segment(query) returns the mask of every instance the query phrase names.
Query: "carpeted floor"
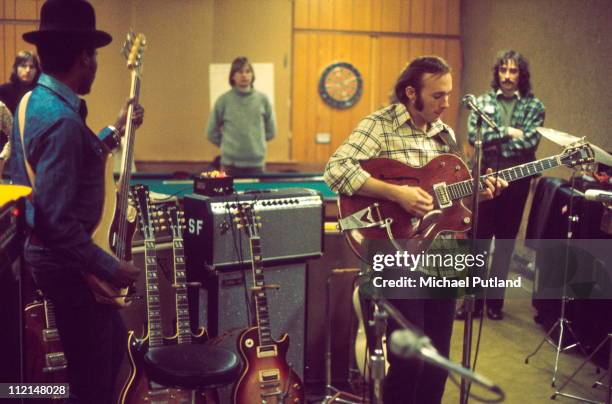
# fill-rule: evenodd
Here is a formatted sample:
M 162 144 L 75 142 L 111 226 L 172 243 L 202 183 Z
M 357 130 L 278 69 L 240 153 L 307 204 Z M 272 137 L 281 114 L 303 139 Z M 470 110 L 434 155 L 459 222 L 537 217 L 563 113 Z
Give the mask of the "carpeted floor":
M 480 350 L 476 367 L 478 372 L 498 384 L 506 393 L 505 403 L 516 404 L 567 402 L 578 402 L 574 399 L 558 396 L 553 402 L 550 398 L 556 391 L 551 385 L 556 352 L 554 347 L 547 343 L 525 365 L 525 357 L 533 352 L 546 334 L 546 330 L 534 322 L 533 318 L 535 311 L 531 305 L 531 283 L 524 279 L 523 285 L 525 298 L 506 299 L 504 311 L 505 318 L 501 321 L 492 321 L 486 318 L 483 326 Z M 595 390 L 591 387 L 594 381 L 606 375 L 605 369 L 597 375 L 595 365 L 588 363 L 570 384 L 561 391 L 591 400 L 605 402 L 605 388 L 601 387 Z M 577 354 L 573 350 L 566 353 L 562 353 L 559 358 L 556 385 L 558 389 L 583 362 L 583 356 Z M 455 361 L 461 362 L 464 321 L 455 321 L 453 335 L 451 358 Z M 443 404 L 459 403 L 459 389 L 449 380 L 446 387 Z M 475 321 L 473 345 L 475 347 L 479 321 Z M 476 387 L 472 392 L 483 395 L 487 393 Z M 469 402 L 478 402 L 472 398 Z

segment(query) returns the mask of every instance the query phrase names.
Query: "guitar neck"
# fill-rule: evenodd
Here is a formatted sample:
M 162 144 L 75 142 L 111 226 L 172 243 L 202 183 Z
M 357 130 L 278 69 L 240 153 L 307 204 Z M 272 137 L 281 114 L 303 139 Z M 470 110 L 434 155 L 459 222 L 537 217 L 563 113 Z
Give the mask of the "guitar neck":
M 123 152 L 119 180 L 117 184 L 117 206 L 116 210 L 119 223 L 128 223 L 128 205 L 130 197 L 131 173 L 132 175 L 133 156 L 135 132 L 132 120 L 134 108 L 132 103 L 128 109 L 126 120 L 125 135 L 125 148 Z M 128 240 L 129 235 L 126 226 L 119 226 L 117 237 L 118 238 L 116 255 L 121 260 L 126 260 L 129 254 L 129 252 L 126 246 L 132 240 Z M 135 99 L 137 104 L 140 88 L 140 78 L 136 71 L 132 70 L 132 80 L 130 92 L 130 97 Z
M 173 242 L 174 270 L 176 293 L 175 297 L 176 301 L 177 331 L 179 345 L 184 343 L 188 344 L 192 342 L 192 337 L 189 312 L 187 287 L 186 272 L 184 254 L 183 239 L 174 237 Z
M 147 314 L 148 324 L 149 348 L 162 346 L 163 340 L 163 335 L 161 319 L 161 308 L 158 284 L 158 273 L 156 251 L 156 243 L 154 238 L 148 238 L 144 240 L 145 250 L 145 263 L 146 285 Z
M 544 171 L 563 165 L 560 160 L 560 156 L 554 156 L 547 158 L 527 163 L 506 169 L 493 173 L 480 176 L 479 181 L 479 191 L 486 190 L 485 179 L 489 178 L 493 179 L 499 177 L 509 183 L 518 180 L 536 175 Z M 452 184 L 447 187 L 449 196 L 453 200 L 461 199 L 473 194 L 473 180 L 466 180 Z
M 133 122 L 134 105 L 138 103 L 140 91 L 140 77 L 139 73 L 132 69 L 131 79 L 130 96 L 134 101 L 128 108 L 126 120 L 125 131 L 126 146 L 122 156 L 121 169 L 118 184 L 121 193 L 128 194 L 130 185 L 132 169 L 134 144 L 135 136 L 134 137 L 135 129 Z
M 260 237 L 250 237 L 250 244 L 252 260 L 253 283 L 254 283 L 255 290 L 253 294 L 254 298 L 256 313 L 256 320 L 259 333 L 260 346 L 274 345 L 271 332 L 268 306 L 262 261 L 260 241 Z
M 55 313 L 54 307 L 52 302 L 46 298 L 44 298 L 44 306 L 46 322 L 46 328 L 49 329 L 55 329 L 57 328 L 56 324 Z

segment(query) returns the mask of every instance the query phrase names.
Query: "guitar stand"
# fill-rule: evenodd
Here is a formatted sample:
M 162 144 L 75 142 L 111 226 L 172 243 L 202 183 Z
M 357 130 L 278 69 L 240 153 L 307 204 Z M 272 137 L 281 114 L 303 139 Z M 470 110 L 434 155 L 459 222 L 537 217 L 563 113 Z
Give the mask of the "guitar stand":
M 557 395 L 566 397 L 589 403 L 598 404 L 612 404 L 612 333 L 609 333 L 575 371 L 555 392 L 551 397 L 551 399 L 555 399 Z M 562 391 L 575 377 L 581 370 L 606 344 L 607 342 L 610 350 L 607 374 L 603 375 L 608 377 L 607 385 L 601 382 L 602 378 L 598 379 L 592 386 L 594 389 L 601 385 L 607 389 L 606 401 L 596 401 L 562 392 Z

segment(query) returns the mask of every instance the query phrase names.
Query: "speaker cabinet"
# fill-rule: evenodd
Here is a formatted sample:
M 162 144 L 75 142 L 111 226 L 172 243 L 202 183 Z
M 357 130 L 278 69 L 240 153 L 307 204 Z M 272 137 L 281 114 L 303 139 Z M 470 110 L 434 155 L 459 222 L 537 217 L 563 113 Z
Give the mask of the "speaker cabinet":
M 208 270 L 204 277 L 199 299 L 199 313 L 200 323 L 205 325 L 210 335 L 216 338 L 218 344 L 235 352 L 239 355 L 237 347 L 237 339 L 241 330 L 249 327 L 249 323 L 256 320 L 253 310 L 254 305 L 250 296 L 250 288 L 254 286 L 251 269 L 245 270 L 219 271 Z M 283 333 L 288 333 L 290 341 L 286 360 L 303 381 L 304 371 L 305 316 L 305 304 L 306 264 L 300 263 L 291 265 L 266 266 L 264 272 L 266 285 L 279 285 L 280 289 L 267 289 L 267 295 L 272 335 L 276 341 Z M 219 390 L 221 402 L 231 402 L 231 386 Z

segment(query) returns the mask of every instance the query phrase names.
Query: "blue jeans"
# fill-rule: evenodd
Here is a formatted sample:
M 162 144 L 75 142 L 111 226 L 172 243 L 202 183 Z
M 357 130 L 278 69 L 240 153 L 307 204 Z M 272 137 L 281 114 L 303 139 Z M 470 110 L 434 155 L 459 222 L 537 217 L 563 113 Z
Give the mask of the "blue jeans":
M 56 321 L 64 353 L 68 363 L 68 372 L 71 394 L 68 403 L 108 404 L 112 402 L 115 381 L 126 349 L 127 335 L 125 327 L 117 309 L 96 302 L 79 269 L 63 261 L 57 252 L 47 248 L 33 245 L 27 241 L 25 249 L 25 261 L 30 265 L 35 282 L 55 307 Z

